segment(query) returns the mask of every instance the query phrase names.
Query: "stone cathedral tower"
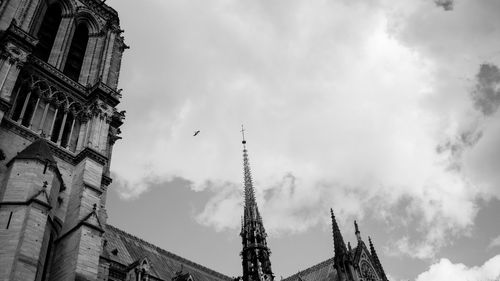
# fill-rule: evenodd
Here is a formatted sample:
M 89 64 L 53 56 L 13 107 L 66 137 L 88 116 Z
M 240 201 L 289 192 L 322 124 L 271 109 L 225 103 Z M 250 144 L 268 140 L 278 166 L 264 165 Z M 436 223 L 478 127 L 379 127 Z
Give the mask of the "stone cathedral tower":
M 264 228 L 263 222 L 256 202 L 250 167 L 244 134 L 244 130 L 242 127 L 243 141 L 242 139 L 243 150 L 244 184 L 244 212 L 241 229 L 241 233 L 243 248 L 241 254 L 242 258 L 243 276 L 243 281 L 274 281 L 274 276 L 271 268 L 270 255 L 270 251 L 267 245 L 266 238 L 267 234 Z
M 122 54 L 127 47 L 121 34 L 117 12 L 99 0 L 0 0 L 0 280 L 97 280 L 106 216 L 105 206 L 107 186 L 111 183 L 109 168 L 113 144 L 117 140 L 124 117 L 123 113 L 116 110 L 121 97 L 117 86 Z

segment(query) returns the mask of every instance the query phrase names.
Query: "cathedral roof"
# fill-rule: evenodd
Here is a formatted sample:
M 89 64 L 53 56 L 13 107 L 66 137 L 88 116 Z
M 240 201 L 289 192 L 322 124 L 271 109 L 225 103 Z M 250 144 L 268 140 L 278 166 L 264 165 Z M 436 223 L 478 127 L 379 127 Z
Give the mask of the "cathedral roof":
M 170 281 L 181 268 L 185 273 L 190 273 L 195 281 L 232 281 L 232 278 L 210 269 L 158 247 L 115 227 L 110 225 L 106 225 L 104 238 L 107 242 L 102 254 L 104 258 L 116 262 L 125 266 L 131 265 L 138 260 L 146 257 L 150 262 L 150 274 L 162 280 L 166 280 Z
M 334 259 L 330 258 L 311 267 L 305 270 L 298 272 L 298 273 L 284 279 L 281 281 L 300 281 L 298 280 L 305 281 L 334 281 L 338 280 L 336 271 L 334 267 Z

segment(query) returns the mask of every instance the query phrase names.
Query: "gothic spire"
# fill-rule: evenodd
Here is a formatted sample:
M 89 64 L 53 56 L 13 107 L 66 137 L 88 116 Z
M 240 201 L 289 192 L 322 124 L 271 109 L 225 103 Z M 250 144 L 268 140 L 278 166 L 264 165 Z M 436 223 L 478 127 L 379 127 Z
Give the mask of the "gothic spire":
M 360 242 L 362 240 L 361 237 L 358 225 L 356 221 L 357 220 L 354 220 L 355 232 L 356 237 L 358 242 Z
M 245 209 L 252 209 L 254 205 L 255 206 L 256 206 L 255 195 L 252 178 L 250 167 L 247 150 L 246 147 L 246 143 L 243 125 L 242 126 L 242 131 L 241 129 L 242 134 L 243 154 L 244 181 L 244 187 L 245 205 Z
M 334 257 L 335 265 L 338 267 L 343 267 L 343 261 L 345 256 L 347 252 L 347 249 L 345 244 L 341 233 L 336 221 L 335 216 L 333 212 L 333 209 L 331 209 L 332 228 L 334 245 Z
M 373 259 L 377 270 L 381 276 L 381 278 L 385 281 L 387 281 L 388 280 L 386 276 L 383 268 L 376 252 L 371 239 L 370 236 L 369 238 L 368 236 L 371 255 Z
M 245 138 L 244 129 L 242 124 L 243 163 L 244 173 L 244 199 L 245 199 L 241 233 L 243 248 L 241 253 L 243 270 L 243 281 L 274 281 L 274 276 L 271 268 L 270 255 L 270 251 L 267 245 L 266 237 L 267 237 L 255 198 L 255 193 L 253 185 Z

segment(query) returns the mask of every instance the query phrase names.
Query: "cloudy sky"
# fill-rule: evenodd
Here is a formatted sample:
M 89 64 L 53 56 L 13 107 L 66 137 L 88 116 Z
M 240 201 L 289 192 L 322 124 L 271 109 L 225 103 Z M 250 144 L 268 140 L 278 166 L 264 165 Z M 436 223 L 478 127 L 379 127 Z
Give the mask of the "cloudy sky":
M 334 255 L 328 209 L 333 207 L 346 240 L 355 242 L 352 220 L 358 219 L 364 240 L 371 236 L 387 273 L 395 280 L 500 280 L 500 0 L 254 0 L 148 0 L 138 1 L 108 0 L 107 4 L 119 11 L 126 41 L 131 47 L 124 55 L 120 83 L 124 95 L 120 108 L 128 112 L 121 139 L 115 147 L 112 163 L 114 181 L 108 195 L 109 222 L 166 249 L 231 276 L 241 275 L 239 226 L 242 209 L 242 155 L 240 126 L 245 123 L 249 151 L 258 202 L 269 237 L 273 270 L 277 276 L 286 277 Z

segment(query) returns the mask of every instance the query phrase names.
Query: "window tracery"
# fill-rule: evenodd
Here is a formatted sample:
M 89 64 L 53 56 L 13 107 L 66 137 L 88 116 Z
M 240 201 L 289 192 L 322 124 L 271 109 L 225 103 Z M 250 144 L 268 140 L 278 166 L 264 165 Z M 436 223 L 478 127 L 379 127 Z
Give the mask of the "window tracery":
M 365 261 L 362 261 L 360 266 L 361 276 L 367 281 L 377 281 L 379 280 L 375 272 L 371 266 Z
M 89 109 L 85 109 L 80 102 L 73 99 L 63 92 L 49 85 L 47 81 L 31 76 L 30 78 L 19 82 L 16 89 L 17 93 L 13 110 L 11 116 L 12 120 L 38 134 L 45 137 L 53 143 L 74 152 L 76 151 L 81 126 L 89 116 Z

